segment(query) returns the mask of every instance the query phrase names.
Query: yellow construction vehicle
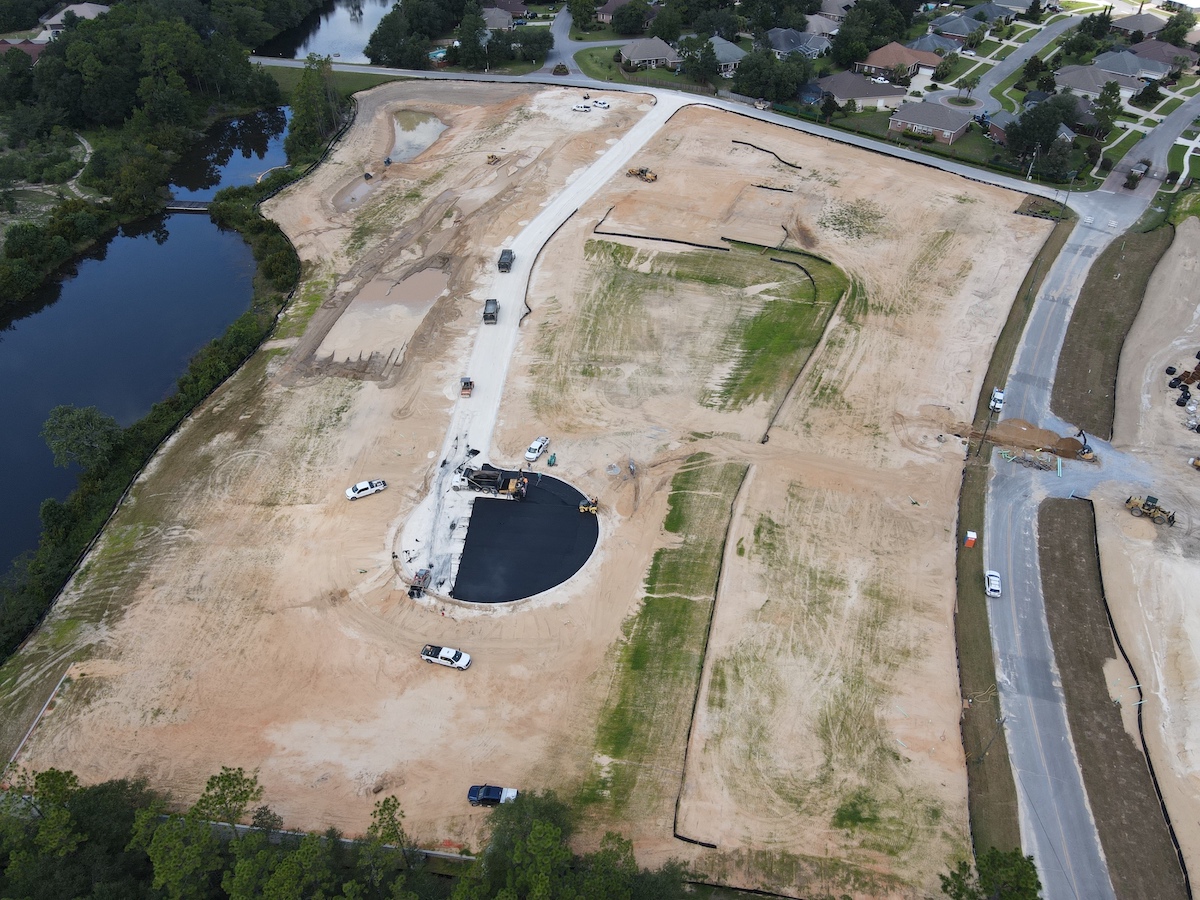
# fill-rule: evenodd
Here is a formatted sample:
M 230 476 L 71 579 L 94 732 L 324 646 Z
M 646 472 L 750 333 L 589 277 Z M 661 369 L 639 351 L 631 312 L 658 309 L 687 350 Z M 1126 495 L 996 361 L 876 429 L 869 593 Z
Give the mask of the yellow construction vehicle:
M 580 513 L 589 513 L 594 515 L 598 514 L 598 498 L 587 498 L 579 502 L 578 508 Z
M 626 173 L 628 177 L 636 177 L 647 183 L 654 183 L 657 179 L 657 175 L 647 167 L 636 167 L 629 169 Z
M 493 154 L 489 154 L 487 158 L 487 165 L 495 165 L 501 162 L 501 158 L 499 155 Z
M 1149 517 L 1157 525 L 1166 525 L 1173 526 L 1175 522 L 1175 513 L 1162 508 L 1157 497 L 1147 495 L 1145 498 L 1137 496 L 1130 496 L 1126 501 L 1126 506 L 1134 517 Z

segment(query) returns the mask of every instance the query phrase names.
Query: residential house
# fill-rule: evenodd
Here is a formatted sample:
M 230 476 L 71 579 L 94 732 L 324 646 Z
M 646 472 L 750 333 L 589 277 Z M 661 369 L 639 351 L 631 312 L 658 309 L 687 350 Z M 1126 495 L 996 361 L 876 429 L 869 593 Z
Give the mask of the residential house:
M 942 35 L 928 33 L 905 45 L 908 49 L 929 53 L 937 53 L 943 56 L 961 51 L 962 47 L 961 42 Z
M 1055 142 L 1062 141 L 1072 145 L 1078 135 L 1069 127 L 1065 124 L 1060 124 L 1056 131 Z
M 737 45 L 718 36 L 712 36 L 709 41 L 714 51 L 718 66 L 718 71 L 721 76 L 727 78 L 733 77 L 741 60 L 747 55 L 746 51 Z
M 44 27 L 54 34 L 62 33 L 66 27 L 64 21 L 68 13 L 73 13 L 78 19 L 94 19 L 110 10 L 108 6 L 88 2 L 69 5 L 53 16 L 43 20 Z
M 1149 13 L 1141 13 L 1114 20 L 1111 27 L 1113 31 L 1128 35 L 1139 32 L 1145 37 L 1151 37 L 1161 31 L 1166 24 L 1164 19 Z
M 939 143 L 951 144 L 965 133 L 973 120 L 971 114 L 962 110 L 936 103 L 923 103 L 907 103 L 899 107 L 892 115 L 889 121 L 889 133 L 907 131 L 921 135 L 931 135 Z
M 530 16 L 527 8 L 521 0 L 488 0 L 489 6 L 505 10 L 511 15 L 514 20 L 519 19 L 526 19 Z
M 806 21 L 805 32 L 830 37 L 837 34 L 840 27 L 840 22 L 835 21 L 819 14 L 814 14 L 806 17 Z
M 1008 129 L 1018 121 L 1016 116 L 1006 110 L 1000 110 L 984 118 L 987 134 L 993 140 L 1002 145 L 1007 143 Z
M 654 37 L 633 41 L 621 48 L 621 59 L 623 64 L 628 65 L 656 68 L 664 67 L 674 69 L 681 61 L 679 54 L 668 44 L 660 38 Z
M 956 40 L 961 44 L 970 35 L 980 27 L 981 23 L 970 19 L 960 13 L 955 13 L 936 18 L 930 24 L 931 33 Z
M 941 58 L 934 53 L 912 50 L 897 42 L 892 42 L 870 53 L 864 61 L 855 63 L 855 70 L 869 75 L 890 75 L 902 67 L 909 78 L 923 67 L 932 71 L 941 63 Z
M 1145 81 L 1160 80 L 1166 77 L 1172 69 L 1170 65 L 1147 58 L 1137 56 L 1129 51 L 1109 51 L 1096 56 L 1091 64 L 1106 72 L 1123 75 Z
M 505 10 L 494 7 L 487 7 L 482 9 L 481 14 L 487 28 L 491 31 L 496 31 L 511 30 L 513 26 L 513 18 L 512 14 Z
M 1107 82 L 1117 82 L 1122 101 L 1127 101 L 1135 94 L 1140 92 L 1145 85 L 1139 80 L 1128 76 L 1106 72 L 1094 66 L 1071 65 L 1061 68 L 1055 74 L 1056 83 L 1059 88 L 1070 88 L 1074 93 L 1096 100 Z
M 1012 21 L 1016 14 L 1014 9 L 989 1 L 970 8 L 963 14 L 970 18 L 979 21 L 986 22 L 989 26 L 997 22 L 1006 24 Z
M 1166 42 L 1151 39 L 1140 42 L 1129 47 L 1129 51 L 1141 58 L 1154 60 L 1166 64 L 1173 70 L 1178 68 L 1186 70 L 1196 65 L 1200 55 L 1187 47 L 1177 47 Z
M 855 4 L 855 0 L 822 0 L 821 8 L 815 13 L 835 22 L 840 23 L 844 21 L 848 12 Z
M 1022 109 L 1026 111 L 1033 108 L 1037 105 L 1053 96 L 1053 92 L 1037 90 L 1033 90 L 1026 93 L 1022 102 Z
M 859 109 L 894 109 L 902 103 L 908 91 L 902 86 L 890 84 L 877 84 L 864 75 L 844 71 L 820 79 L 816 82 L 824 94 L 831 95 L 840 106 L 853 99 Z
M 12 40 L 0 39 L 0 58 L 12 50 L 20 51 L 31 57 L 32 62 L 36 64 L 41 54 L 48 45 L 48 41 L 18 40 Z
M 801 32 L 794 29 L 772 28 L 767 33 L 767 44 L 778 59 L 783 59 L 793 54 L 799 54 L 811 59 L 816 58 L 828 52 L 832 46 L 831 41 L 824 35 L 813 33 Z
M 630 0 L 607 0 L 607 2 L 597 10 L 596 15 L 597 21 L 602 24 L 611 24 L 613 16 L 616 10 L 630 2 Z

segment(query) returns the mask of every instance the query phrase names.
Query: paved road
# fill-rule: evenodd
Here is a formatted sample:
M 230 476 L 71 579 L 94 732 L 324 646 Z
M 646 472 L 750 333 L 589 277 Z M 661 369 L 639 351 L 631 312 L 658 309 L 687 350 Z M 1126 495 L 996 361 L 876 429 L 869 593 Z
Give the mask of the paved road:
M 991 603 L 991 627 L 1001 705 L 1017 788 L 1023 845 L 1036 859 L 1047 900 L 1071 898 L 1110 898 L 1114 895 L 1071 738 L 1059 677 L 1052 652 L 1038 567 L 1036 521 L 1039 504 L 1046 497 L 1087 496 L 1099 481 L 1116 480 L 1149 487 L 1153 477 L 1143 463 L 1092 437 L 1101 464 L 1064 463 L 1063 477 L 1015 466 L 996 455 L 988 488 L 984 550 L 987 567 L 1001 572 L 1005 596 Z M 1050 396 L 1060 351 L 1077 295 L 1096 256 L 1140 217 L 1154 197 L 1159 182 L 1148 177 L 1134 193 L 1120 187 L 1125 175 L 1113 172 L 1101 191 L 1071 198 L 1082 220 L 1045 280 L 1037 298 L 1008 379 L 1004 417 L 1020 418 L 1067 436 L 1077 430 L 1050 412 Z M 1167 152 L 1187 124 L 1200 113 L 1200 97 L 1186 102 L 1132 152 L 1152 161 L 1151 172 L 1165 173 Z

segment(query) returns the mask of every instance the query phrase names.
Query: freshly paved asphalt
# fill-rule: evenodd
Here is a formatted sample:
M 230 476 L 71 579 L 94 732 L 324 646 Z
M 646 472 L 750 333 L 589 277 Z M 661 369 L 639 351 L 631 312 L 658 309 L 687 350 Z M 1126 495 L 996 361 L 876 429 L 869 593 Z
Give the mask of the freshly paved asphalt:
M 1005 585 L 1004 597 L 992 603 L 991 627 L 1001 705 L 1018 794 L 1023 846 L 1036 860 L 1047 900 L 1106 900 L 1114 895 L 1074 750 L 1048 632 L 1037 562 L 1036 518 L 1039 501 L 1049 496 L 1084 496 L 1098 481 L 1116 479 L 1149 486 L 1151 476 L 1144 466 L 1092 438 L 1102 462 L 1097 467 L 1065 462 L 1063 479 L 996 459 L 988 489 L 984 537 L 986 567 L 1000 571 Z M 1050 413 L 1049 400 L 1060 349 L 1073 306 L 1091 264 L 1103 249 L 1138 219 L 1154 197 L 1158 180 L 1148 177 L 1135 192 L 1120 188 L 1125 174 L 1114 172 L 1101 191 L 1065 196 L 1062 191 L 981 170 L 879 141 L 718 99 L 694 97 L 682 101 L 710 106 L 1013 190 L 1064 200 L 1080 217 L 1080 223 L 1042 283 L 1007 383 L 1005 416 L 1021 418 L 1064 435 L 1076 430 Z M 564 77 L 478 75 L 371 69 L 386 74 L 454 80 L 567 84 L 584 88 L 634 91 L 681 103 L 678 93 L 598 82 L 579 75 L 571 60 L 572 75 Z M 1161 179 L 1170 147 L 1200 111 L 1200 97 L 1188 100 L 1139 144 L 1134 153 L 1152 160 L 1151 173 Z M 1070 19 L 1052 25 L 982 77 L 978 93 L 987 98 L 989 110 L 1000 106 L 987 92 L 1069 25 Z M 570 55 L 588 44 L 565 41 L 560 53 Z M 258 60 L 268 65 L 303 65 L 303 61 Z M 335 63 L 335 70 L 356 71 L 372 68 Z

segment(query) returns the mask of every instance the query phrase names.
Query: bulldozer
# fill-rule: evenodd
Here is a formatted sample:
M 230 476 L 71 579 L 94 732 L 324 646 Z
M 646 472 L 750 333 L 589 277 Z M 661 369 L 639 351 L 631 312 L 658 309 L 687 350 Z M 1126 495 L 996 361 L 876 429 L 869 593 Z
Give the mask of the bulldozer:
M 628 170 L 626 174 L 629 177 L 636 177 L 647 183 L 652 183 L 657 181 L 657 175 L 647 167 L 635 167 Z
M 1193 457 L 1188 459 L 1188 465 L 1196 470 L 1200 470 L 1200 457 Z
M 1145 498 L 1137 496 L 1130 496 L 1126 501 L 1125 505 L 1134 517 L 1149 517 L 1157 525 L 1166 525 L 1173 526 L 1175 522 L 1175 513 L 1162 508 L 1157 497 L 1147 495 Z
M 493 154 L 489 154 L 487 158 L 487 165 L 495 165 L 501 162 L 501 158 L 499 155 Z
M 579 502 L 578 509 L 581 514 L 588 513 L 595 515 L 598 514 L 598 498 L 586 498 Z

